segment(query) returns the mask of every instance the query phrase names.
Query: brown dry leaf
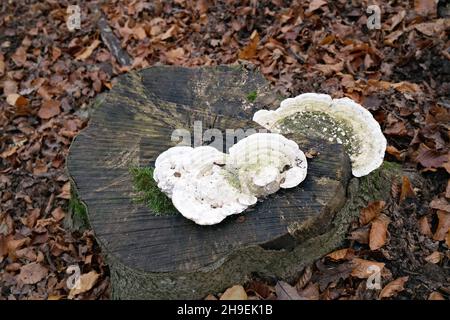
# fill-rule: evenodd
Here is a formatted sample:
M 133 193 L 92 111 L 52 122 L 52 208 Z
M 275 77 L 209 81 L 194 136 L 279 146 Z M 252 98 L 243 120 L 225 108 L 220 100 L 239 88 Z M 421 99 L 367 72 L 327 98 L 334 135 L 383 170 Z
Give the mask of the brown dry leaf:
M 24 65 L 27 59 L 27 55 L 26 50 L 27 49 L 22 46 L 20 46 L 11 57 L 15 64 L 20 67 Z
M 436 15 L 437 9 L 437 1 L 435 0 L 414 0 L 414 11 L 416 11 L 420 16 Z
M 364 225 L 368 223 L 378 216 L 381 212 L 385 206 L 385 202 L 381 200 L 377 200 L 379 201 L 374 201 L 369 203 L 366 208 L 363 208 L 360 213 L 359 221 L 361 225 Z
M 397 160 L 402 161 L 404 157 L 402 151 L 399 150 L 395 147 L 391 145 L 389 145 L 388 147 L 387 145 L 386 152 L 389 154 L 395 157 Z
M 220 300 L 246 300 L 249 298 L 248 297 L 244 289 L 241 285 L 236 285 L 229 288 L 221 295 Z
M 42 119 L 49 119 L 57 115 L 61 112 L 60 107 L 61 102 L 56 100 L 44 100 L 42 103 L 41 107 L 38 112 L 38 116 Z
M 437 210 L 441 210 L 450 213 L 450 203 L 444 198 L 434 198 L 430 203 L 430 207 Z
M 355 230 L 351 231 L 349 238 L 350 240 L 354 240 L 362 244 L 368 244 L 369 242 L 369 237 L 370 229 L 367 227 L 363 227 Z
M 166 56 L 167 60 L 171 63 L 176 63 L 181 59 L 183 58 L 185 54 L 185 50 L 181 47 L 178 48 L 170 50 L 166 53 Z
M 61 193 L 57 195 L 58 198 L 69 199 L 71 198 L 71 189 L 70 182 L 66 182 L 62 188 Z
M 333 73 L 341 72 L 344 68 L 344 63 L 343 61 L 335 64 L 316 64 L 313 68 L 322 72 L 325 76 L 329 75 Z
M 306 12 L 309 13 L 310 13 L 318 9 L 324 5 L 327 4 L 327 1 L 321 0 L 312 0 L 310 3 L 308 8 Z
M 8 96 L 12 94 L 14 94 L 18 92 L 18 83 L 12 80 L 6 80 L 2 83 L 3 89 L 3 91 L 4 95 Z
M 28 264 L 21 267 L 20 272 L 18 276 L 18 281 L 24 284 L 34 284 L 40 281 L 46 277 L 48 273 L 48 269 L 41 265 L 41 264 L 33 262 Z
M 421 92 L 420 86 L 417 84 L 405 81 L 404 81 L 397 83 L 393 83 L 392 86 L 393 88 L 402 93 L 417 93 Z
M 365 279 L 372 275 L 375 272 L 370 268 L 377 267 L 380 269 L 380 273 L 383 268 L 384 268 L 385 264 L 380 262 L 376 262 L 359 258 L 354 258 L 352 261 L 353 265 L 353 269 L 351 275 L 358 278 L 363 279 Z
M 430 294 L 428 298 L 428 300 L 445 300 L 445 298 L 438 292 L 435 291 L 431 293 Z
M 75 288 L 71 289 L 68 298 L 71 299 L 77 295 L 88 291 L 91 290 L 97 281 L 99 277 L 99 274 L 95 271 L 93 270 L 88 273 L 82 274 L 80 278 L 79 286 L 75 286 Z
M 442 253 L 438 252 L 440 251 L 436 251 L 434 252 L 425 258 L 426 261 L 431 263 L 436 264 L 440 262 L 442 258 Z
M 315 283 L 309 283 L 306 287 L 298 292 L 299 296 L 303 299 L 308 300 L 319 300 L 320 296 L 319 284 Z
M 18 149 L 18 146 L 13 146 L 0 153 L 0 158 L 6 159 L 7 158 L 12 155 L 16 153 Z
M 414 10 L 420 15 L 425 16 L 432 15 L 436 15 L 437 11 L 437 1 L 433 0 L 414 0 Z
M 348 257 L 351 253 L 351 249 L 349 248 L 343 248 L 345 249 L 340 249 L 333 252 L 325 256 L 331 258 L 332 260 L 339 261 L 348 258 Z
M 384 40 L 384 44 L 392 46 L 394 46 L 395 41 L 404 33 L 404 30 L 398 30 L 394 32 L 393 32 L 386 36 Z
M 210 294 L 208 294 L 205 298 L 204 300 L 218 300 L 214 295 Z
M 248 60 L 254 58 L 257 52 L 257 48 L 260 41 L 260 37 L 257 31 L 256 30 L 251 34 L 250 38 L 250 42 L 241 50 L 240 49 L 239 56 L 238 54 L 239 59 Z
M 439 241 L 443 241 L 446 237 L 450 229 L 450 213 L 440 210 L 439 209 L 437 213 L 439 221 L 437 228 L 433 237 L 434 240 Z
M 369 237 L 369 246 L 371 250 L 377 250 L 381 248 L 381 247 L 385 245 L 387 238 L 387 229 L 390 222 L 390 220 L 386 215 L 382 214 L 373 221 L 372 224 Z
M 412 198 L 416 196 L 409 178 L 407 176 L 403 176 L 402 179 L 402 185 L 400 197 L 400 202 L 401 202 L 408 198 Z
M 177 25 L 175 24 L 174 24 L 165 32 L 160 36 L 160 39 L 163 40 L 169 39 L 171 37 L 175 35 L 178 29 Z
M 414 28 L 420 32 L 430 37 L 437 36 L 446 29 L 450 27 L 450 19 L 437 19 L 439 20 L 435 20 L 432 22 L 427 22 L 414 25 Z
M 416 158 L 416 161 L 426 168 L 438 168 L 444 166 L 444 165 L 448 160 L 448 155 L 446 154 L 442 154 L 439 152 L 435 150 L 429 148 L 429 147 L 422 143 L 419 147 L 418 154 Z
M 133 28 L 133 32 L 137 39 L 142 40 L 146 38 L 147 37 L 145 29 L 141 26 L 135 26 L 137 27 Z
M 56 207 L 51 213 L 51 214 L 56 221 L 60 221 L 61 220 L 65 217 L 65 214 L 62 208 L 60 207 Z
M 406 11 L 404 10 L 402 10 L 399 12 L 391 18 L 391 24 L 389 28 L 389 31 L 391 31 L 403 20 L 406 15 Z
M 401 277 L 397 279 L 392 281 L 385 286 L 380 293 L 379 297 L 380 299 L 384 298 L 388 298 L 393 296 L 398 293 L 404 290 L 404 285 L 408 280 L 409 276 L 404 276 L 406 277 Z
M 296 288 L 283 281 L 278 281 L 275 287 L 276 294 L 277 296 L 277 300 L 305 300 L 298 293 Z
M 28 99 L 18 94 L 14 93 L 13 94 L 9 94 L 6 99 L 7 103 L 13 106 L 20 107 L 24 107 L 28 105 Z
M 419 230 L 422 234 L 430 237 L 432 236 L 432 232 L 428 220 L 427 216 L 424 216 L 418 220 L 419 226 L 418 225 Z
M 75 59 L 83 61 L 90 57 L 93 52 L 99 45 L 101 43 L 100 40 L 96 39 L 86 48 L 80 53 L 75 56 Z

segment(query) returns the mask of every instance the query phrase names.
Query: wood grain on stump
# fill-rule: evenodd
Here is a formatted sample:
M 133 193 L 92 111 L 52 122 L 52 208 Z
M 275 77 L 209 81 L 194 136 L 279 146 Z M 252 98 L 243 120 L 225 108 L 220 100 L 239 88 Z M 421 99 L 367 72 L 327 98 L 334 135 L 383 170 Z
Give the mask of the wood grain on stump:
M 154 67 L 118 77 L 113 89 L 99 99 L 88 126 L 73 142 L 68 161 L 68 169 L 79 196 L 88 209 L 90 223 L 110 265 L 114 298 L 199 298 L 245 280 L 253 273 L 290 280 L 304 265 L 339 246 L 348 225 L 350 215 L 336 214 L 345 205 L 347 188 L 351 174 L 349 159 L 341 146 L 322 141 L 311 141 L 307 137 L 291 136 L 305 152 L 312 149 L 318 154 L 308 162 L 308 175 L 305 181 L 296 188 L 284 190 L 270 196 L 245 213 L 243 220 L 234 215 L 216 226 L 199 226 L 179 215 L 169 216 L 156 216 L 144 205 L 136 204 L 129 170 L 131 166 L 150 166 L 159 154 L 177 143 L 171 141 L 172 130 L 183 128 L 193 131 L 194 121 L 201 121 L 202 128 L 235 129 L 259 128 L 251 119 L 255 111 L 261 108 L 277 108 L 280 100 L 271 90 L 264 78 L 256 70 L 238 65 L 228 66 L 189 68 L 166 66 Z M 256 99 L 249 102 L 249 96 L 256 92 Z M 352 186 L 357 193 L 359 186 Z

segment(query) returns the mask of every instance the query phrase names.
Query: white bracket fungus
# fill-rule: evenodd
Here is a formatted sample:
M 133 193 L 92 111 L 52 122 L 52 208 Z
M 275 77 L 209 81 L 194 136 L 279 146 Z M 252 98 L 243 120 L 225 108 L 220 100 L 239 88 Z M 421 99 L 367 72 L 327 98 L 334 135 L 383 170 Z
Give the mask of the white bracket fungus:
M 283 99 L 279 108 L 273 111 L 261 110 L 254 114 L 253 120 L 269 130 L 283 134 L 294 132 L 301 132 L 308 136 L 314 136 L 327 139 L 331 142 L 342 144 L 351 159 L 353 176 L 360 177 L 366 175 L 380 166 L 383 161 L 387 142 L 378 123 L 368 110 L 349 98 L 333 99 L 327 94 L 304 93 L 294 98 Z
M 306 178 L 307 164 L 306 157 L 295 142 L 288 139 L 279 134 L 263 133 L 256 133 L 240 141 L 229 149 L 229 154 L 225 154 L 212 147 L 204 146 L 195 148 L 185 147 L 173 147 L 160 154 L 155 163 L 154 178 L 159 188 L 171 198 L 174 205 L 183 216 L 201 225 L 210 225 L 219 223 L 228 216 L 242 212 L 257 202 L 257 198 L 266 196 L 275 192 L 282 188 L 291 188 L 296 186 Z

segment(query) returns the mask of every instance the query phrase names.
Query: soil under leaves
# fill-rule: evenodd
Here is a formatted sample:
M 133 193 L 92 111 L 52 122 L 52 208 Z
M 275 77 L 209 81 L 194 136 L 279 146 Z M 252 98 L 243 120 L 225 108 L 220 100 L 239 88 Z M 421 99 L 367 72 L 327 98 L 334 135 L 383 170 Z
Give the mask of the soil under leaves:
M 420 172 L 422 180 L 392 182 L 392 199 L 385 203 L 371 203 L 351 229 L 342 249 L 325 257 L 303 271 L 297 282 L 290 284 L 272 279 L 256 279 L 244 285 L 245 293 L 236 285 L 223 296 L 256 299 L 449 299 L 450 195 L 450 136 L 450 5 L 448 1 L 423 0 L 386 2 L 370 1 L 381 7 L 381 29 L 367 29 L 367 1 L 245 1 L 182 0 L 170 1 L 82 1 L 82 28 L 71 33 L 65 24 L 68 1 L 37 1 L 19 0 L 0 3 L 0 299 L 100 299 L 109 297 L 109 275 L 91 230 L 76 228 L 77 214 L 69 204 L 71 196 L 70 183 L 64 168 L 69 146 L 73 138 L 88 122 L 91 104 L 99 93 L 109 90 L 114 84 L 114 77 L 124 72 L 157 64 L 173 64 L 189 66 L 233 63 L 240 59 L 254 62 L 282 95 L 291 96 L 304 92 L 324 92 L 336 97 L 347 96 L 363 104 L 378 119 L 389 142 L 386 159 L 400 163 L 405 169 Z M 97 22 L 101 14 L 105 16 L 115 35 L 133 62 L 131 66 L 120 65 L 101 38 Z M 367 265 L 377 265 L 381 273 L 381 289 L 367 290 Z M 82 279 L 79 289 L 68 289 L 71 279 L 67 267 L 79 265 Z M 221 294 L 211 293 L 209 300 Z

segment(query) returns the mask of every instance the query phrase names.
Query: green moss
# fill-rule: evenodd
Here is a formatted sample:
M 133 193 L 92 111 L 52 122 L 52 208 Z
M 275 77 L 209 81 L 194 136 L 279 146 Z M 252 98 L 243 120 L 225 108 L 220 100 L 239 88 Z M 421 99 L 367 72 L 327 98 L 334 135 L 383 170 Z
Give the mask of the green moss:
M 138 193 L 134 200 L 138 203 L 144 204 L 156 215 L 170 215 L 177 214 L 178 212 L 172 203 L 171 199 L 166 196 L 163 192 L 161 192 L 153 178 L 153 174 L 154 168 L 147 167 L 143 168 L 139 167 L 132 167 L 130 169 L 134 190 Z
M 69 213 L 71 218 L 70 227 L 75 230 L 81 230 L 85 229 L 89 227 L 89 223 L 87 209 L 84 203 L 80 199 L 73 184 L 72 183 L 71 190 L 71 197 L 69 201 L 68 207 Z
M 247 100 L 251 102 L 254 102 L 255 101 L 257 97 L 257 92 L 255 91 L 250 92 L 247 96 Z

